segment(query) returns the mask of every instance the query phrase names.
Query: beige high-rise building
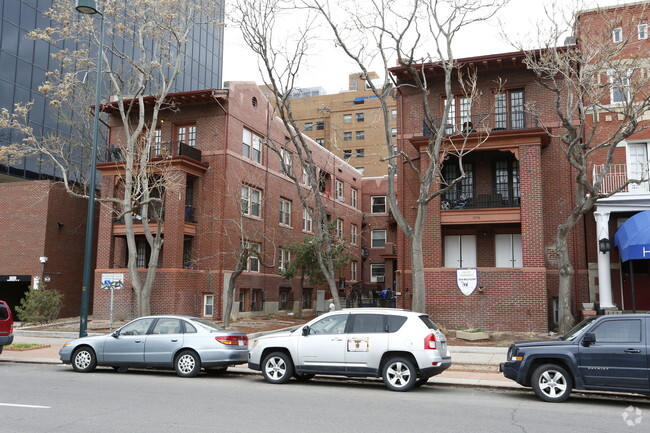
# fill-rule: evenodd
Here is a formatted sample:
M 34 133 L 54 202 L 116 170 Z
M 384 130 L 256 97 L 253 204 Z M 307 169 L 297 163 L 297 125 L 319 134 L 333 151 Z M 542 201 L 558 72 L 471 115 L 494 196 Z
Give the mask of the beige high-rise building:
M 349 74 L 349 90 L 330 95 L 322 94 L 322 88 L 301 89 L 292 100 L 292 111 L 295 118 L 303 123 L 305 134 L 362 172 L 364 177 L 373 177 L 387 175 L 387 162 L 381 159 L 388 157 L 382 111 L 380 103 L 371 90 L 367 90 L 366 80 L 361 73 Z M 390 117 L 392 136 L 396 137 L 397 114 L 395 98 L 388 99 L 391 113 Z M 379 77 L 372 71 L 369 76 L 373 81 Z

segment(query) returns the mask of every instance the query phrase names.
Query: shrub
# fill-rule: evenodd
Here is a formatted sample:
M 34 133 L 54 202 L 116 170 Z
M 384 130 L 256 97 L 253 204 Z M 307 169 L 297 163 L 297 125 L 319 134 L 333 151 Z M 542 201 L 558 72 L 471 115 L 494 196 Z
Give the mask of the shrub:
M 35 289 L 30 286 L 28 291 L 23 299 L 21 299 L 20 306 L 16 306 L 15 309 L 20 320 L 24 322 L 35 323 L 48 323 L 57 318 L 62 306 L 63 294 L 55 290 L 48 290 L 44 285 L 39 289 Z

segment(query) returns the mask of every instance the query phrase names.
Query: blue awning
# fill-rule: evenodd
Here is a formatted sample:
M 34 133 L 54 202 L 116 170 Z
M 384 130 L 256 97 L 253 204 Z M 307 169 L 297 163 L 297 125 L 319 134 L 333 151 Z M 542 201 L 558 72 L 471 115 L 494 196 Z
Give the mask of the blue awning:
M 650 210 L 638 213 L 630 218 L 624 223 L 620 227 L 617 231 L 614 237 L 614 245 L 618 247 L 623 262 L 630 260 L 643 259 L 650 259 Z

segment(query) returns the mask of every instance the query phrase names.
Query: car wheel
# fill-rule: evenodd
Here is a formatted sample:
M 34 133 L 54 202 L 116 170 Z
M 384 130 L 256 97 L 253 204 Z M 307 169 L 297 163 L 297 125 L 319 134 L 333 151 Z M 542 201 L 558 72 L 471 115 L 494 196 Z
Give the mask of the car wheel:
M 396 357 L 388 360 L 384 365 L 382 372 L 383 381 L 388 388 L 393 391 L 407 391 L 413 388 L 417 380 L 417 372 L 412 362 L 406 358 Z
M 78 372 L 90 372 L 94 370 L 97 362 L 95 352 L 89 347 L 80 347 L 75 350 L 72 357 L 72 365 L 74 370 Z
M 288 382 L 292 376 L 294 369 L 292 361 L 288 354 L 280 352 L 275 352 L 268 355 L 264 360 L 262 364 L 262 372 L 264 377 L 267 382 L 275 384 L 282 384 Z
M 295 373 L 294 376 L 296 379 L 297 380 L 301 382 L 305 382 L 310 380 L 315 377 L 315 374 L 307 374 Z
M 535 369 L 532 376 L 531 383 L 534 393 L 541 399 L 548 402 L 561 402 L 566 400 L 569 396 L 572 390 L 572 382 L 571 378 L 565 369 L 555 364 L 544 364 Z
M 420 387 L 426 384 L 428 381 L 430 377 L 425 377 L 423 378 L 418 378 L 415 383 L 414 386 L 415 387 Z
M 218 375 L 222 375 L 226 373 L 228 368 L 228 366 L 223 366 L 225 367 L 219 367 L 207 368 L 206 371 L 209 375 L 213 375 L 217 376 Z
M 185 350 L 178 355 L 175 360 L 174 366 L 176 371 L 179 376 L 184 377 L 194 377 L 200 372 L 201 368 L 201 362 L 199 357 L 197 353 L 193 351 L 189 350 Z
M 2 344 L 1 346 L 0 344 L 0 354 L 2 354 L 3 348 Z

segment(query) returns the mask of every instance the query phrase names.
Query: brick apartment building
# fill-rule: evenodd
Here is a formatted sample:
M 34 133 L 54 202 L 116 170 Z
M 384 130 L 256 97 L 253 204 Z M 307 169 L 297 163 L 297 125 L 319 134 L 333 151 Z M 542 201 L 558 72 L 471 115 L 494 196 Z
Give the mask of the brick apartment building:
M 379 101 L 367 87 L 367 80 L 359 73 L 349 75 L 349 90 L 335 94 L 299 95 L 291 101 L 293 117 L 305 126 L 302 132 L 360 171 L 365 176 L 371 177 L 384 176 L 387 171 L 387 163 L 381 159 L 388 156 L 383 116 Z M 391 111 L 391 127 L 393 138 L 397 133 L 397 107 L 394 97 L 387 100 Z M 372 71 L 369 76 L 372 81 L 379 77 Z M 269 91 L 263 87 L 268 99 L 272 100 Z
M 301 240 L 315 230 L 315 224 L 303 208 L 294 184 L 282 171 L 279 156 L 262 143 L 271 140 L 279 146 L 288 141 L 288 135 L 280 120 L 272 116 L 270 105 L 257 86 L 252 83 L 232 82 L 227 90 L 209 90 L 172 94 L 178 110 L 162 113 L 159 125 L 160 149 L 171 152 L 170 165 L 181 175 L 177 191 L 166 196 L 163 228 L 164 240 L 151 303 L 152 313 L 171 312 L 196 315 L 215 319 L 220 318 L 224 283 L 234 269 L 242 237 L 259 249 L 260 258 L 249 258 L 247 271 L 236 281 L 234 316 L 293 310 L 299 300 L 298 279 L 288 282 L 278 272 L 291 257 L 282 247 Z M 361 174 L 347 163 L 313 141 L 312 152 L 325 184 L 321 193 L 333 221 L 338 219 L 340 235 L 360 238 L 362 223 L 361 194 Z M 109 313 L 109 290 L 103 290 L 99 284 L 106 275 L 123 274 L 125 290 L 115 290 L 114 317 L 133 317 L 135 304 L 126 269 L 125 226 L 108 207 L 102 207 L 100 214 L 97 265 L 95 276 L 94 318 L 105 318 Z M 100 164 L 103 197 L 119 193 L 119 161 Z M 120 146 L 121 123 L 115 113 L 110 120 L 110 146 Z M 304 309 L 314 309 L 318 287 L 307 287 L 302 295 Z M 358 240 L 351 243 L 352 261 L 361 261 L 361 246 Z M 301 170 L 297 157 L 291 154 L 291 145 L 286 148 L 294 171 Z M 346 267 L 339 276 L 352 284 L 358 280 Z M 144 268 L 146 261 L 146 244 L 142 238 L 139 258 Z M 242 200 L 246 209 L 242 218 Z
M 525 331 L 552 328 L 557 321 L 558 273 L 555 245 L 557 228 L 573 206 L 574 174 L 555 138 L 558 122 L 553 112 L 554 96 L 537 84 L 535 76 L 524 64 L 524 52 L 515 52 L 459 59 L 463 72 L 477 71 L 479 97 L 470 104 L 458 86 L 453 89 L 455 100 L 446 123 L 449 142 L 460 146 L 466 138 L 470 147 L 484 139 L 484 143 L 462 159 L 467 176 L 455 189 L 432 201 L 427 218 L 424 251 L 427 311 L 445 326 L 452 328 L 480 327 L 494 330 L 507 329 Z M 609 272 L 610 254 L 598 253 L 598 240 L 608 236 L 624 218 L 650 206 L 647 182 L 597 203 L 595 228 L 593 216 L 588 215 L 574 228 L 569 243 L 569 251 L 575 270 L 573 296 L 574 314 L 579 317 L 581 303 L 598 301 L 612 295 L 604 284 Z M 426 148 L 429 131 L 425 128 L 418 94 L 406 87 L 398 93 L 399 119 L 398 149 L 407 153 L 419 164 L 429 164 Z M 618 175 L 627 180 L 631 166 L 636 172 L 648 172 L 648 135 L 646 131 L 635 135 L 617 151 Z M 612 13 L 626 13 L 620 20 L 623 32 L 634 32 L 633 52 L 647 58 L 648 51 L 646 8 L 649 2 L 628 8 L 614 9 Z M 418 180 L 407 167 L 399 167 L 397 200 L 407 218 L 414 218 L 413 210 L 419 187 Z M 426 71 L 430 92 L 430 104 L 442 116 L 445 95 L 441 70 L 430 64 Z M 410 285 L 410 254 L 404 235 L 399 231 L 397 240 L 398 278 L 402 288 Z M 458 289 L 457 268 L 473 268 L 477 270 L 479 288 L 467 297 Z M 635 264 L 641 274 L 638 280 L 646 293 L 637 296 L 637 309 L 650 309 L 647 299 L 649 286 L 647 259 Z M 629 295 L 629 281 L 618 273 L 617 254 L 613 250 L 612 279 L 624 284 L 613 291 Z M 618 117 L 612 113 L 603 113 L 596 130 L 604 138 Z M 442 175 L 452 179 L 457 176 L 458 165 L 455 156 L 449 156 L 442 168 Z M 392 72 L 398 83 L 407 83 L 411 79 L 403 68 L 393 68 Z M 616 293 L 613 304 L 605 302 L 605 306 L 630 309 L 629 304 Z M 578 35 L 585 20 L 592 19 L 589 11 L 579 17 Z M 529 114 L 526 103 L 535 105 L 536 115 Z M 503 88 L 496 89 L 497 82 L 506 83 Z M 542 126 L 550 127 L 550 135 Z

